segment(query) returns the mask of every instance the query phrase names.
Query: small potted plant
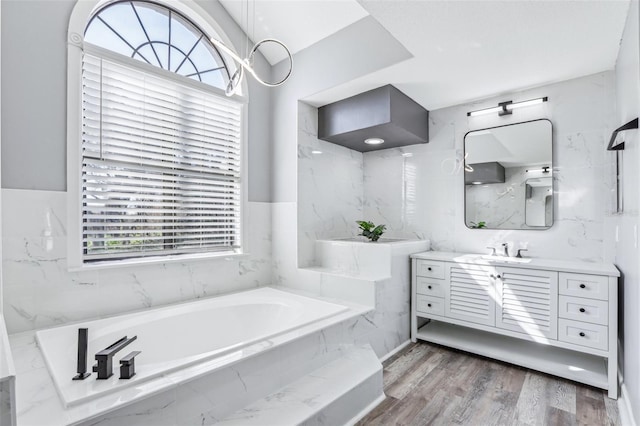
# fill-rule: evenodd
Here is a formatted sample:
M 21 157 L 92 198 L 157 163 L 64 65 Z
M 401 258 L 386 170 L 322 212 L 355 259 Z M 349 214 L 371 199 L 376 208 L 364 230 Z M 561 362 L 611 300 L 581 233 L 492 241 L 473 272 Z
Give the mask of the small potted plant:
M 359 226 L 360 230 L 362 231 L 359 235 L 363 236 L 369 239 L 370 241 L 375 242 L 380 238 L 386 229 L 386 225 L 381 225 L 375 226 L 372 222 L 368 221 L 355 221 Z

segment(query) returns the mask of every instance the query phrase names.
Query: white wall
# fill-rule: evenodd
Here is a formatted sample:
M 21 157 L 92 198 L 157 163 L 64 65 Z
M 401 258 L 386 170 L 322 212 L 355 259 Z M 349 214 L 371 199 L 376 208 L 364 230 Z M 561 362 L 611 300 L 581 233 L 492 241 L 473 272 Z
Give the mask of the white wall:
M 364 153 L 365 187 L 364 216 L 375 223 L 387 224 L 389 238 L 417 238 L 430 239 L 434 250 L 480 253 L 487 252 L 486 246 L 498 246 L 502 242 L 511 242 L 515 247 L 528 246 L 530 256 L 603 261 L 603 229 L 605 216 L 610 204 L 610 166 L 605 155 L 605 139 L 612 126 L 615 101 L 614 74 L 607 72 L 524 91 L 506 94 L 479 102 L 430 111 L 430 142 L 426 144 Z M 461 165 L 464 136 L 468 131 L 547 117 L 553 122 L 555 199 L 554 226 L 548 230 L 474 230 L 466 228 L 464 220 L 464 174 Z M 531 99 L 548 95 L 549 103 L 517 110 L 509 117 L 494 115 L 467 117 L 466 112 L 497 105 L 498 101 Z
M 624 132 L 625 149 L 623 153 L 623 186 L 624 214 L 610 217 L 607 223 L 605 238 L 609 246 L 608 257 L 615 262 L 622 274 L 619 302 L 621 308 L 620 317 L 622 326 L 620 332 L 622 364 L 621 368 L 624 382 L 623 395 L 627 407 L 633 410 L 636 423 L 640 423 L 640 312 L 638 308 L 640 304 L 640 251 L 638 247 L 637 234 L 640 223 L 640 192 L 638 184 L 640 179 L 640 139 L 637 130 Z M 632 0 L 624 32 L 616 67 L 616 116 L 611 130 L 639 116 L 640 112 L 640 35 L 639 26 L 640 15 L 638 2 Z M 616 242 L 616 233 L 619 237 Z

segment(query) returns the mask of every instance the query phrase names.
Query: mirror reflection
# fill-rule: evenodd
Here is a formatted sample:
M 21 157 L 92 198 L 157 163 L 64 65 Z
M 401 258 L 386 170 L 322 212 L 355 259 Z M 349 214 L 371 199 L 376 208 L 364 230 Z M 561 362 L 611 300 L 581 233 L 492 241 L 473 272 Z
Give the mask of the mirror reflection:
M 465 158 L 465 224 L 470 228 L 503 229 L 547 229 L 553 225 L 553 201 L 552 126 L 549 120 L 543 119 L 469 132 L 464 138 Z

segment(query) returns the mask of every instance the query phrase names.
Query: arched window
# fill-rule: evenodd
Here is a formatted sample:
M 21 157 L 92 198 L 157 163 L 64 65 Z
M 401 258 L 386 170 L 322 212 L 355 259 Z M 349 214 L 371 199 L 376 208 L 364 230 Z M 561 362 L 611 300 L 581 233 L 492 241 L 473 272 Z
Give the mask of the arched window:
M 142 1 L 115 1 L 97 10 L 89 19 L 82 44 L 81 105 L 81 134 L 75 146 L 80 148 L 79 199 L 81 263 L 158 256 L 237 252 L 241 250 L 242 170 L 242 138 L 244 106 L 239 97 L 226 98 L 223 91 L 231 73 L 224 58 L 209 41 L 209 36 L 184 14 L 161 4 Z
M 178 74 L 224 89 L 230 75 L 223 57 L 210 41 L 208 36 L 194 24 L 178 12 L 161 5 L 144 1 L 120 1 L 106 6 L 93 16 L 85 31 L 84 41 Z

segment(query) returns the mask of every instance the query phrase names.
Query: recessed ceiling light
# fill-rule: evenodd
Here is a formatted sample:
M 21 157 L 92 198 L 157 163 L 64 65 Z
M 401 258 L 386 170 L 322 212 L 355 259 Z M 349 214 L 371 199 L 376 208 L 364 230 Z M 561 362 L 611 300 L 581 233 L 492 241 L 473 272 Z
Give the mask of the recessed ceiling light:
M 315 154 L 318 155 L 323 153 L 322 151 L 318 150 L 313 150 L 312 149 L 311 154 Z
M 367 144 L 372 145 L 376 145 L 384 143 L 384 139 L 380 138 L 369 138 L 364 141 Z

